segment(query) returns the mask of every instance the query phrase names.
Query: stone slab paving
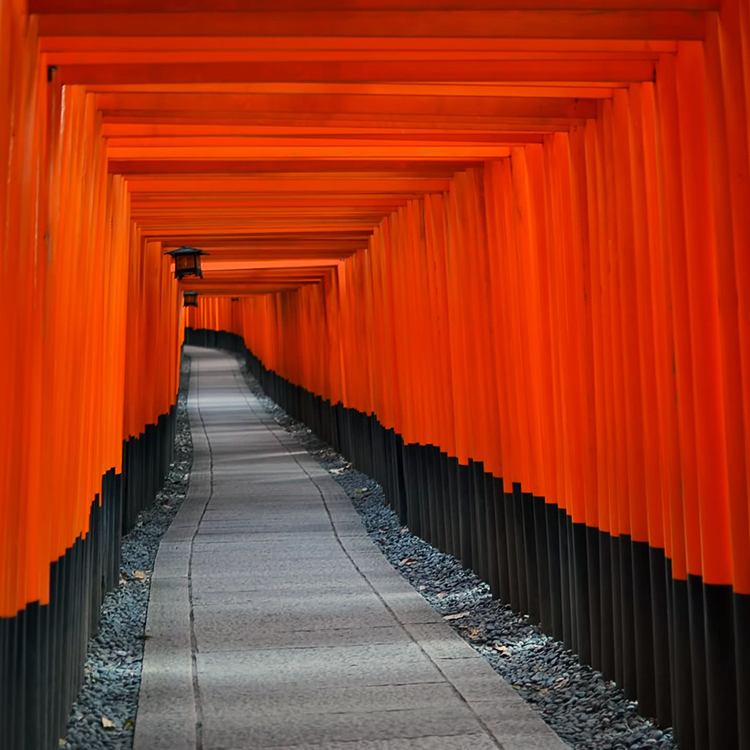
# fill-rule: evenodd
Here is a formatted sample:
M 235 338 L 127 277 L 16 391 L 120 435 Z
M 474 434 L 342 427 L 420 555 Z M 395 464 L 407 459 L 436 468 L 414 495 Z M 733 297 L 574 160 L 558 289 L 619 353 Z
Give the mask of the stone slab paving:
M 161 544 L 154 572 L 149 609 L 142 685 L 135 737 L 135 750 L 251 750 L 259 748 L 326 750 L 563 750 L 566 746 L 469 645 L 465 643 L 387 561 L 366 534 L 347 496 L 322 467 L 270 418 L 247 389 L 233 355 L 189 347 L 192 363 L 189 409 L 195 456 L 187 499 Z

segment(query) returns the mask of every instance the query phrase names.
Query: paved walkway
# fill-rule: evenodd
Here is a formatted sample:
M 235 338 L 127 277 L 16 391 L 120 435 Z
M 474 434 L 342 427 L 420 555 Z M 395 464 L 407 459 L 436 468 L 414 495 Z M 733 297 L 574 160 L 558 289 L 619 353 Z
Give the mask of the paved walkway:
M 562 750 L 565 746 L 471 647 L 461 640 L 423 598 L 396 572 L 366 534 L 345 493 L 296 441 L 271 420 L 245 386 L 234 357 L 209 350 L 188 348 L 193 358 L 189 402 L 195 457 L 188 496 L 160 546 L 152 584 L 142 685 L 134 750 L 249 750 L 255 748 L 355 748 L 386 750 Z

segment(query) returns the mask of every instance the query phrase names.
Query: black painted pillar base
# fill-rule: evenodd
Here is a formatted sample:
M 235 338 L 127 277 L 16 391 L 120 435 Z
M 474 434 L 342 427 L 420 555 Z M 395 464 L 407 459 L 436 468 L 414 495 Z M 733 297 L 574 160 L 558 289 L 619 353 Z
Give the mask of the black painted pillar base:
M 48 604 L 30 603 L 14 617 L 0 618 L 0 748 L 11 750 L 53 750 L 64 735 L 68 714 L 82 683 L 83 670 L 89 639 L 96 633 L 101 605 L 105 594 L 118 585 L 122 534 L 131 528 L 139 512 L 151 503 L 163 484 L 173 457 L 175 435 L 176 411 L 174 407 L 138 438 L 127 441 L 123 446 L 124 464 L 123 475 L 110 470 L 102 478 L 101 491 L 91 503 L 88 535 L 79 537 L 63 556 L 50 566 L 50 595 Z

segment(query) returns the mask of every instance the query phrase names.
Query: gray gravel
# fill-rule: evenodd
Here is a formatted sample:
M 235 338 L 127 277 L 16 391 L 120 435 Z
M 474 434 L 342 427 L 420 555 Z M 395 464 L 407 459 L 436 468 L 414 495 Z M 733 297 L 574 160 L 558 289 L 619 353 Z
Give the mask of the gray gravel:
M 267 412 L 326 468 L 349 495 L 367 530 L 389 560 L 441 615 L 462 615 L 447 622 L 495 668 L 567 743 L 578 750 L 676 750 L 671 730 L 661 729 L 637 714 L 637 705 L 627 700 L 620 689 L 591 668 L 579 664 L 574 654 L 500 601 L 492 599 L 487 585 L 452 557 L 437 550 L 402 527 L 387 504 L 381 486 L 352 467 L 350 463 L 269 399 L 243 365 L 244 378 Z M 184 358 L 178 407 L 177 455 L 164 489 L 124 541 L 120 587 L 108 595 L 102 609 L 99 633 L 90 643 L 83 687 L 69 719 L 66 737 L 59 745 L 70 750 L 132 750 L 151 575 L 159 543 L 185 496 L 192 462 L 192 448 L 185 406 L 190 359 Z M 115 726 L 105 729 L 104 718 Z
M 293 419 L 267 396 L 243 364 L 242 371 L 249 388 L 279 425 L 298 439 L 304 448 L 328 470 L 350 497 L 366 528 L 388 559 L 442 616 L 461 615 L 447 622 L 504 677 L 562 739 L 577 750 L 673 750 L 677 748 L 670 729 L 663 729 L 637 714 L 637 704 L 628 700 L 616 685 L 591 668 L 580 664 L 573 652 L 492 596 L 487 585 L 451 556 L 439 551 L 401 526 L 397 516 L 388 506 L 381 485 L 360 472 L 301 423 Z
M 144 632 L 150 592 L 150 581 L 159 544 L 186 495 L 192 462 L 192 444 L 187 414 L 187 391 L 190 369 L 190 358 L 184 355 L 181 370 L 181 377 L 177 411 L 177 430 L 175 460 L 171 466 L 164 488 L 158 495 L 154 504 L 140 515 L 135 526 L 123 541 L 119 588 L 107 595 L 102 607 L 98 633 L 89 643 L 83 686 L 69 716 L 66 738 L 60 740 L 60 747 L 69 750 L 132 750 L 145 637 Z

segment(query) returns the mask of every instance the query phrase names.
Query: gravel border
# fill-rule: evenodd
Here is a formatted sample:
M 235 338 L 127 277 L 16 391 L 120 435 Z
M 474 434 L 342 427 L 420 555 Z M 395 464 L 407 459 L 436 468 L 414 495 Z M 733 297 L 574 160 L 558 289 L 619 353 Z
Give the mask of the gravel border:
M 637 704 L 629 701 L 615 684 L 589 667 L 580 665 L 572 652 L 498 600 L 492 599 L 488 586 L 453 558 L 408 532 L 388 506 L 382 488 L 369 477 L 355 470 L 345 459 L 267 397 L 239 357 L 245 382 L 272 418 L 301 443 L 347 492 L 367 531 L 395 567 L 470 645 L 482 655 L 574 750 L 677 750 L 670 730 L 662 730 L 637 713 Z M 120 586 L 104 598 L 98 634 L 90 641 L 83 686 L 69 718 L 66 737 L 59 745 L 67 750 L 132 750 L 140 684 L 151 576 L 159 544 L 186 495 L 192 462 L 192 444 L 186 407 L 191 359 L 184 355 L 178 400 L 176 457 L 164 488 L 152 507 L 142 513 L 134 529 L 123 540 Z
M 119 587 L 106 596 L 101 611 L 98 633 L 89 643 L 87 660 L 84 667 L 84 683 L 68 719 L 66 737 L 59 742 L 60 747 L 69 750 L 132 750 L 141 679 L 146 623 L 152 574 L 160 540 L 170 525 L 186 495 L 193 458 L 193 449 L 187 413 L 187 399 L 190 371 L 190 358 L 183 354 L 177 408 L 177 425 L 175 453 L 164 488 L 157 496 L 153 505 L 140 514 L 135 526 L 123 540 Z
M 576 750 L 677 750 L 671 729 L 661 729 L 651 721 L 637 714 L 637 703 L 629 701 L 614 682 L 606 680 L 600 672 L 579 663 L 574 653 L 497 599 L 493 599 L 488 586 L 453 557 L 439 551 L 401 526 L 398 517 L 388 506 L 381 486 L 368 476 L 360 472 L 303 424 L 295 420 L 267 396 L 245 365 L 242 357 L 238 357 L 246 383 L 268 413 L 283 429 L 296 437 L 301 444 L 333 477 L 350 497 L 370 537 L 374 539 L 390 562 L 448 622 L 458 634 L 484 656 L 498 673 L 503 676 L 558 735 Z

